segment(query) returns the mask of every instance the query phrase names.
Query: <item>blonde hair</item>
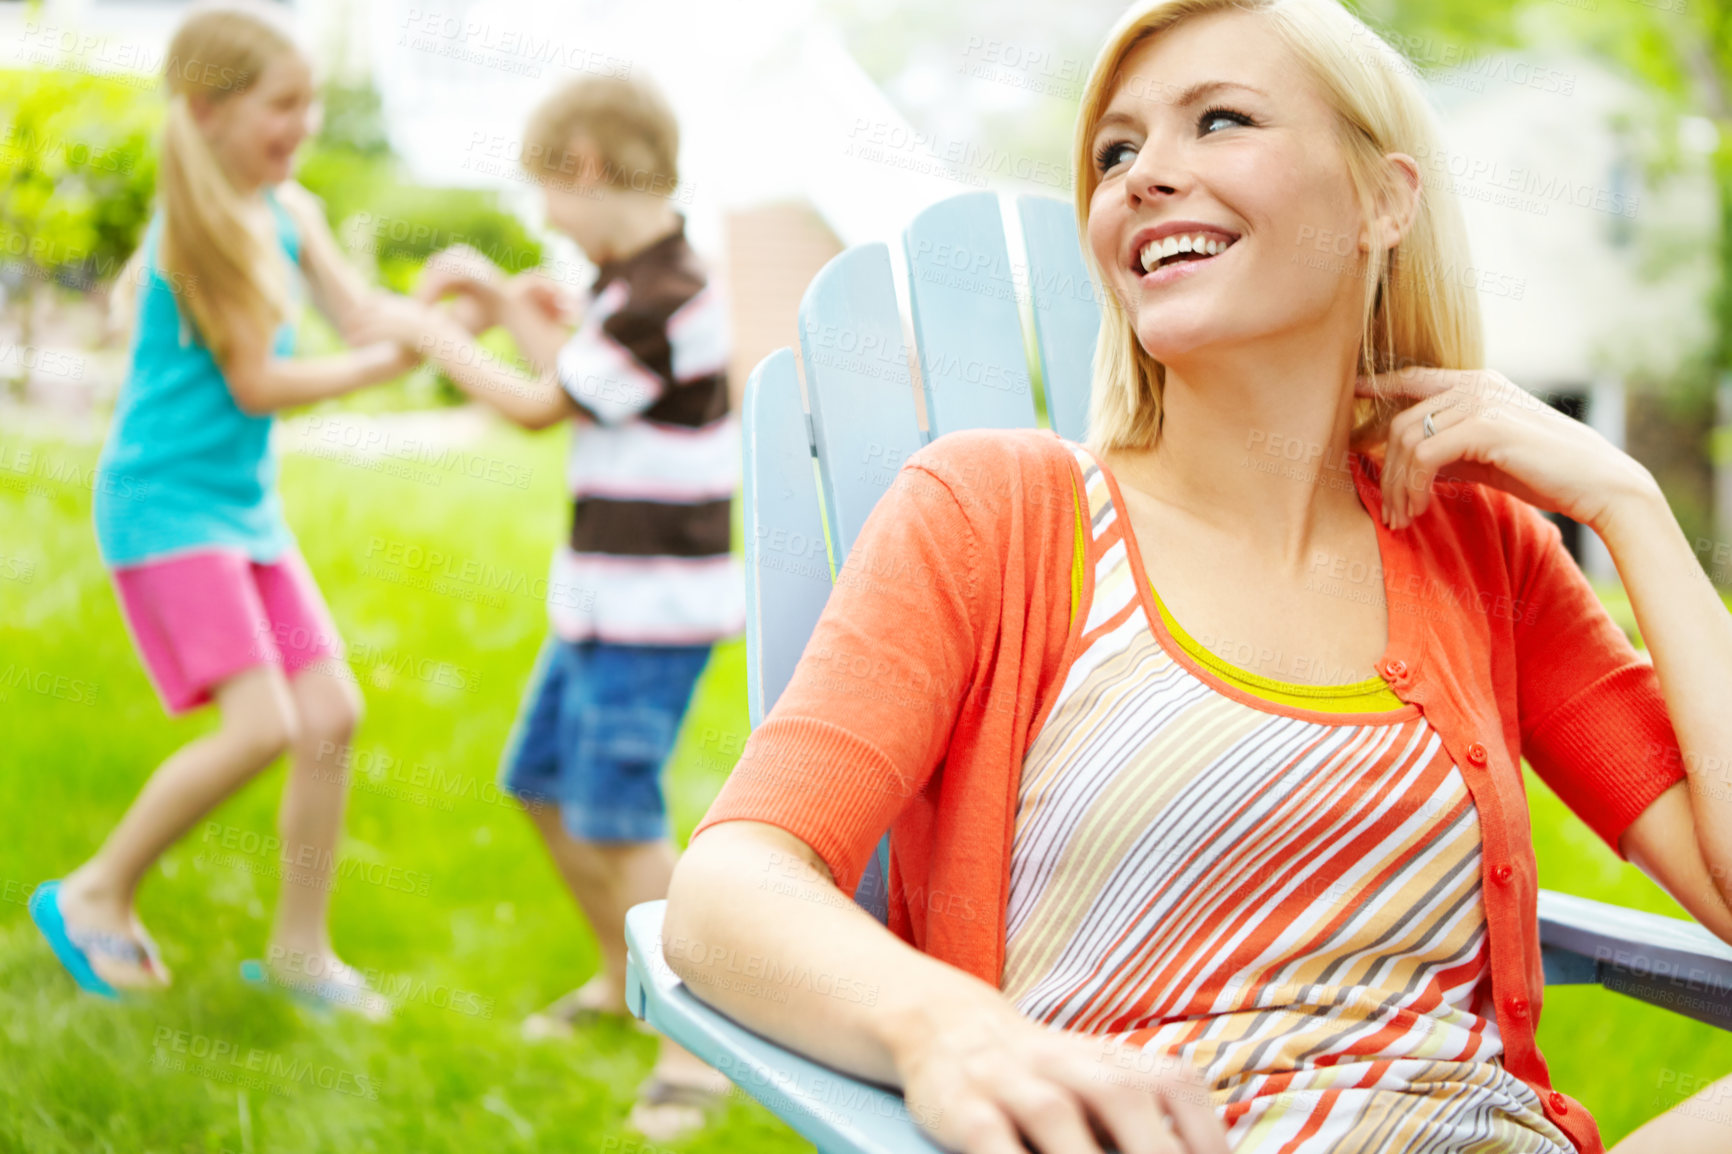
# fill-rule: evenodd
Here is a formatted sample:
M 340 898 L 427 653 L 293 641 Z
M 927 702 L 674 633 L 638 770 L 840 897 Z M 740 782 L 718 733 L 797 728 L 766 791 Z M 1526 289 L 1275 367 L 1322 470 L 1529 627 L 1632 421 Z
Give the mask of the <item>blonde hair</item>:
M 167 48 L 165 74 L 169 103 L 161 138 L 157 193 L 163 223 L 157 262 L 187 317 L 220 365 L 232 349 L 234 324 L 257 326 L 268 334 L 288 315 L 288 270 L 274 233 L 263 233 L 244 210 L 246 204 L 225 173 L 196 122 L 191 105 L 194 97 L 218 103 L 248 91 L 273 61 L 300 50 L 274 10 L 263 3 L 228 0 L 194 9 L 181 24 Z
M 647 80 L 625 76 L 593 76 L 575 78 L 552 92 L 533 110 L 526 128 L 521 164 L 534 177 L 570 180 L 576 173 L 580 142 L 593 148 L 601 165 L 600 177 L 605 184 L 670 196 L 678 182 L 679 131 L 676 117 L 661 91 Z
M 1383 154 L 1394 151 L 1420 158 L 1439 154 L 1437 121 L 1413 67 L 1376 33 L 1334 0 L 1152 0 L 1134 6 L 1114 25 L 1094 63 L 1082 95 L 1073 152 L 1077 220 L 1084 253 L 1098 285 L 1108 284 L 1086 241 L 1090 203 L 1100 180 L 1090 151 L 1095 128 L 1118 86 L 1125 57 L 1150 38 L 1196 16 L 1232 11 L 1258 14 L 1307 69 L 1337 116 L 1337 137 L 1366 227 L 1397 180 Z M 1479 310 L 1465 277 L 1450 273 L 1467 265 L 1467 235 L 1455 197 L 1426 186 L 1410 230 L 1364 278 L 1359 372 L 1378 386 L 1378 374 L 1413 365 L 1466 369 L 1481 367 L 1483 352 Z M 1120 300 L 1108 290 L 1101 294 L 1102 320 L 1095 354 L 1089 412 L 1088 445 L 1096 452 L 1154 446 L 1161 429 L 1164 367 L 1144 351 Z M 1400 406 L 1385 397 L 1359 403 L 1354 432 L 1356 442 L 1375 438 Z

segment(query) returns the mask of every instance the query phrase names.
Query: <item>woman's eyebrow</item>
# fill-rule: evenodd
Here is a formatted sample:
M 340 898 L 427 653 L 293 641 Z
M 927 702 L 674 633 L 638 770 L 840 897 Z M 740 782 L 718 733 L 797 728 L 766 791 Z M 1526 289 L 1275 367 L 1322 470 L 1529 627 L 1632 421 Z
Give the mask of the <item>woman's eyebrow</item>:
M 1219 79 L 1200 81 L 1178 91 L 1173 85 L 1152 78 L 1133 74 L 1120 83 L 1119 92 L 1125 97 L 1140 101 L 1152 101 L 1182 107 L 1196 103 L 1222 89 L 1240 89 L 1267 98 L 1267 92 L 1243 82 Z M 1105 112 L 1097 123 L 1103 124 L 1131 118 L 1125 113 L 1117 110 Z
M 1120 85 L 1120 93 L 1129 93 L 1134 99 L 1150 99 L 1180 107 L 1192 105 L 1223 89 L 1240 89 L 1265 97 L 1267 93 L 1251 85 L 1236 81 L 1210 80 L 1193 84 L 1174 95 L 1169 85 L 1133 75 Z M 1140 124 L 1139 118 L 1123 108 L 1112 108 L 1102 114 L 1095 124 L 1097 137 L 1102 130 L 1114 127 L 1137 128 Z

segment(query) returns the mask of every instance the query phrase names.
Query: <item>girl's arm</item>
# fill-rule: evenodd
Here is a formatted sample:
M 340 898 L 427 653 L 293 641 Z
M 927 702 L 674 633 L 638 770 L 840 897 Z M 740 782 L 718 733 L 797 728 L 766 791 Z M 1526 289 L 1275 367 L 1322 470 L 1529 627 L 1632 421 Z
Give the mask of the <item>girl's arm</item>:
M 271 353 L 271 335 L 239 322 L 231 326 L 232 347 L 222 367 L 230 389 L 241 409 L 260 414 L 329 399 L 400 376 L 419 363 L 414 353 L 393 342 L 380 342 L 329 356 L 278 358 Z M 315 306 L 353 343 L 354 323 L 383 295 L 371 289 L 341 255 L 316 199 L 292 180 L 277 186 L 278 199 L 295 222 L 301 243 L 301 262 Z
M 295 221 L 301 244 L 300 262 L 314 305 L 350 344 L 356 344 L 353 335 L 356 323 L 385 293 L 370 286 L 344 256 L 329 228 L 320 201 L 296 182 L 286 181 L 275 187 L 278 200 Z
M 398 377 L 418 363 L 418 356 L 393 342 L 381 342 L 327 356 L 282 358 L 271 353 L 270 334 L 238 319 L 230 325 L 231 347 L 222 365 L 225 380 L 238 406 L 249 413 L 262 414 L 325 400 Z
M 473 335 L 459 320 L 437 308 L 408 299 L 393 298 L 372 308 L 358 330 L 366 339 L 400 343 L 432 361 L 466 394 L 490 406 L 515 423 L 530 430 L 545 428 L 571 416 L 577 411 L 549 367 L 534 377 L 522 375 L 475 342 Z
M 532 270 L 507 278 L 483 255 L 465 246 L 454 246 L 432 257 L 413 294 L 416 300 L 431 303 L 453 295 L 461 306 L 472 306 L 476 315 L 486 318 L 486 326 L 467 324 L 471 331 L 497 323 L 505 327 L 526 359 L 541 372 L 553 372 L 560 351 L 573 333 L 565 318 L 574 308 L 570 296 L 558 281 Z

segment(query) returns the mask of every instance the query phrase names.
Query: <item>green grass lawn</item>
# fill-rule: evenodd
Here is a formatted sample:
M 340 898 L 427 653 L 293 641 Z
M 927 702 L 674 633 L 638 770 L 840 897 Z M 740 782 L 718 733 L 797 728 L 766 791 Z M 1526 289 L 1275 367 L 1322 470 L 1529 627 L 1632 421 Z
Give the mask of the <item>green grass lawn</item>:
M 332 911 L 338 948 L 407 1000 L 388 1025 L 313 1018 L 238 981 L 237 963 L 262 951 L 275 890 L 269 850 L 282 768 L 246 788 L 165 857 L 139 903 L 178 979 L 168 995 L 121 1008 L 77 995 L 30 923 L 24 904 L 29 888 L 87 857 L 161 758 L 214 722 L 208 715 L 168 720 L 145 679 L 96 556 L 88 510 L 95 449 L 0 436 L 0 843 L 0 1149 L 36 1152 L 404 1152 L 655 1151 L 622 1126 L 635 1089 L 653 1059 L 653 1041 L 621 1026 L 594 1027 L 569 1044 L 520 1044 L 518 1019 L 594 972 L 597 951 L 522 817 L 492 789 L 497 759 L 545 624 L 534 590 L 564 523 L 562 438 L 495 431 L 470 454 L 529 473 L 527 487 L 470 478 L 461 465 L 388 461 L 389 469 L 288 454 L 282 481 L 291 521 L 348 642 L 369 711 L 356 742 L 356 775 L 343 853 L 354 863 L 400 866 L 396 876 L 361 869 L 339 883 Z M 1549 994 L 1539 1038 L 1559 1086 L 1587 1102 L 1613 1140 L 1709 1078 L 1732 1072 L 1732 1037 L 1596 989 L 1564 988 Z M 746 730 L 743 644 L 719 647 L 701 684 L 669 775 L 670 805 L 683 840 L 713 797 Z M 1543 885 L 1667 913 L 1679 911 L 1534 783 L 1531 792 Z M 681 1149 L 775 1151 L 810 1147 L 744 1098 Z M 498 593 L 465 576 L 472 562 L 514 575 Z

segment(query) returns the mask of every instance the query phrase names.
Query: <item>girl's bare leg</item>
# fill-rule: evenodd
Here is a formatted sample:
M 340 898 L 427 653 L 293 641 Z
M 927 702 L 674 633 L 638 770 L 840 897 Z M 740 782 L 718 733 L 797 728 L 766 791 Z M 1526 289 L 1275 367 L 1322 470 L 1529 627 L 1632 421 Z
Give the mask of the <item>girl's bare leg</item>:
M 362 701 L 347 666 L 334 657 L 299 671 L 289 684 L 299 721 L 279 815 L 282 872 L 281 885 L 267 961 L 286 978 L 315 981 L 341 975 L 331 946 L 327 921 L 333 875 L 347 798 L 350 743 L 362 713 Z
M 58 901 L 69 926 L 96 930 L 136 939 L 139 930 L 133 908 L 136 891 L 146 872 L 168 848 L 188 832 L 195 823 L 270 764 L 295 740 L 297 728 L 295 705 L 280 668 L 259 665 L 240 672 L 217 686 L 212 695 L 222 716 L 218 729 L 180 748 L 159 766 L 93 858 L 63 879 Z M 91 964 L 98 975 L 119 988 L 164 984 L 144 966 L 92 953 Z

